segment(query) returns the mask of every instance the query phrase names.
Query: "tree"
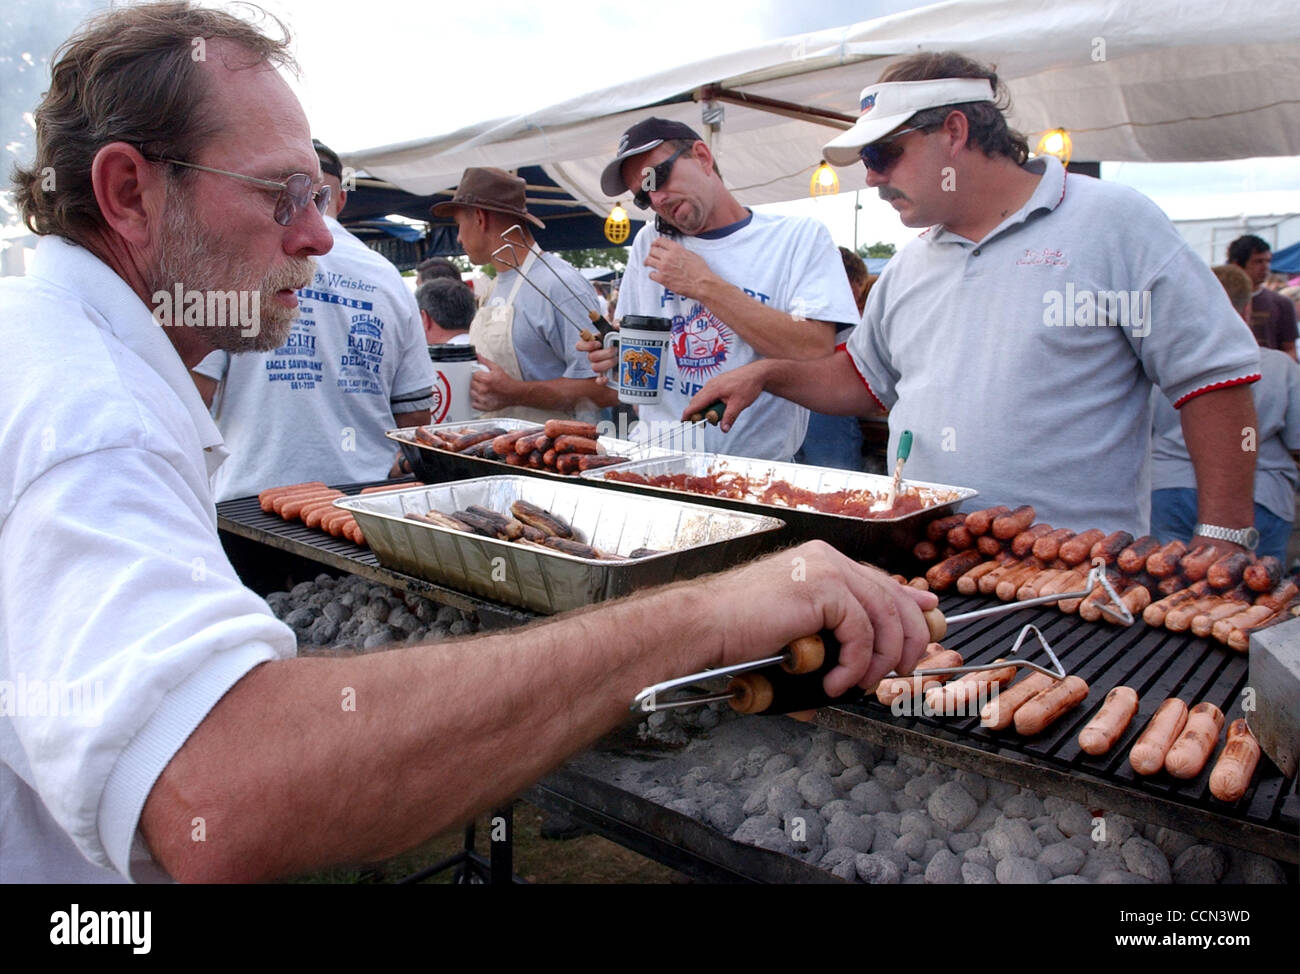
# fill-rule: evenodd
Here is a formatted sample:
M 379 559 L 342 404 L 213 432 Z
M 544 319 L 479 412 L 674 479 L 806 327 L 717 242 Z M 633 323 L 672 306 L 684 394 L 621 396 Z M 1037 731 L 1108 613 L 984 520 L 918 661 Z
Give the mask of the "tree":
M 896 252 L 895 244 L 878 241 L 869 245 L 863 245 L 858 248 L 858 255 L 864 258 L 886 258 L 894 256 Z
M 575 268 L 609 268 L 621 274 L 626 269 L 629 251 L 628 247 L 611 247 L 607 248 L 581 249 L 559 252 L 560 256 Z

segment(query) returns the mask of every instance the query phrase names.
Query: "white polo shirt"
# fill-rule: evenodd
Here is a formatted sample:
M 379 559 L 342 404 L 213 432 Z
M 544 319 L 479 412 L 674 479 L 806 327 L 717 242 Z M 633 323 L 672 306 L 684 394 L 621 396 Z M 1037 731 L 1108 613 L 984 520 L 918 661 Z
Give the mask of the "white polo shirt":
M 1060 527 L 1145 533 L 1149 520 L 1150 389 L 1153 381 L 1174 404 L 1210 389 L 1259 379 L 1259 348 L 1214 277 L 1154 202 L 1126 187 L 1066 172 L 1054 157 L 1042 157 L 1026 167 L 1043 175 L 1029 201 L 978 243 L 934 227 L 892 258 L 868 299 L 863 323 L 847 342 L 851 359 L 875 397 L 889 410 L 891 458 L 903 429 L 915 435 L 905 474 L 916 479 L 978 488 L 978 506 L 1033 504 L 1039 519 Z
M 259 662 L 295 655 L 295 638 L 261 599 L 240 583 L 219 542 L 208 478 L 226 456 L 219 436 L 179 356 L 143 301 L 103 261 L 59 237 L 42 238 L 27 277 L 0 279 L 0 475 L 0 715 L 0 832 L 0 880 L 16 882 L 166 880 L 139 837 L 138 822 L 145 800 L 165 765 L 226 691 Z

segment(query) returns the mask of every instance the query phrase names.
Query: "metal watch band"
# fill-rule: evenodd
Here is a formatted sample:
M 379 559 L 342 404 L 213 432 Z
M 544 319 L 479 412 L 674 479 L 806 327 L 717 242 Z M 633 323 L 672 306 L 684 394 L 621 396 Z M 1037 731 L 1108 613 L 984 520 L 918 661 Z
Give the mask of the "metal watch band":
M 1259 538 L 1258 531 L 1253 527 L 1233 529 L 1210 524 L 1198 523 L 1194 529 L 1194 534 L 1200 536 L 1233 543 L 1254 551 L 1258 544 Z

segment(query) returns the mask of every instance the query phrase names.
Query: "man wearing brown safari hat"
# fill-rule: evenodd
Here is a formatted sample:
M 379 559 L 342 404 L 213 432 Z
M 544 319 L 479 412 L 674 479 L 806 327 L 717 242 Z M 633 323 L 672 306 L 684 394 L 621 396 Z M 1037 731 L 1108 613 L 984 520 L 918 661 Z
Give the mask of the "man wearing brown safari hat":
M 576 416 L 580 410 L 593 417 L 597 408 L 614 403 L 615 393 L 597 384 L 586 357 L 574 347 L 578 334 L 575 324 L 588 322 L 587 312 L 598 308 L 595 292 L 582 275 L 556 255 L 541 253 L 529 227 L 545 228 L 543 222 L 527 211 L 524 179 L 495 168 L 466 168 L 453 200 L 433 206 L 434 216 L 451 216 L 457 224 L 460 243 L 471 260 L 480 265 L 492 263 L 498 274 L 494 291 L 474 319 L 469 337 L 488 369 L 474 374 L 470 389 L 471 405 L 483 415 L 542 420 L 559 416 Z M 508 252 L 493 256 L 506 243 L 512 244 Z M 518 226 L 504 240 L 502 233 Z

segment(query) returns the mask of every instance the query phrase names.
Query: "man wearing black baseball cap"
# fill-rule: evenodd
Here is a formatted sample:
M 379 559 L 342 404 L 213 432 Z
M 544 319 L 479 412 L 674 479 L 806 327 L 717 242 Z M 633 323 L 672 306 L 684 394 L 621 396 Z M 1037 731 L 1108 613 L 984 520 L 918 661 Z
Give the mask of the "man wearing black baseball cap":
M 640 231 L 633 245 L 616 313 L 665 317 L 672 320 L 672 356 L 665 357 L 662 401 L 638 407 L 641 421 L 676 425 L 686 403 L 710 378 L 760 358 L 817 359 L 832 353 L 836 326 L 855 324 L 859 317 L 838 252 L 824 226 L 816 220 L 755 213 L 743 206 L 725 187 L 711 151 L 689 125 L 651 116 L 624 132 L 613 160 L 603 169 L 601 186 L 609 197 L 630 193 L 641 208 L 652 208 L 660 219 Z M 807 428 L 808 410 L 773 396 L 767 396 L 724 438 L 715 427 L 704 427 L 689 449 L 789 461 L 802 443 Z M 598 374 L 614 367 L 614 353 L 582 342 Z
M 1149 393 L 1154 382 L 1180 413 L 1201 490 L 1197 542 L 1251 545 L 1253 453 L 1241 448 L 1241 430 L 1256 425 L 1249 384 L 1259 378 L 1259 352 L 1213 276 L 1154 203 L 1128 188 L 1067 172 L 1052 155 L 1029 160 L 1026 140 L 1006 124 L 1008 101 L 994 71 L 955 52 L 904 57 L 861 93 L 859 122 L 825 146 L 824 157 L 833 165 L 866 164 L 866 183 L 894 206 L 905 226 L 928 229 L 892 259 L 869 296 L 862 325 L 838 354 L 812 368 L 801 362 L 764 363 L 728 375 L 701 391 L 687 410 L 721 398 L 729 405 L 720 426 L 728 427 L 760 390 L 788 397 L 820 412 L 857 416 L 881 406 L 890 410 L 891 456 L 905 429 L 914 437 L 907 472 L 918 480 L 974 487 L 983 504 L 1033 505 L 1040 520 L 1065 528 L 1147 533 L 1149 506 Z

